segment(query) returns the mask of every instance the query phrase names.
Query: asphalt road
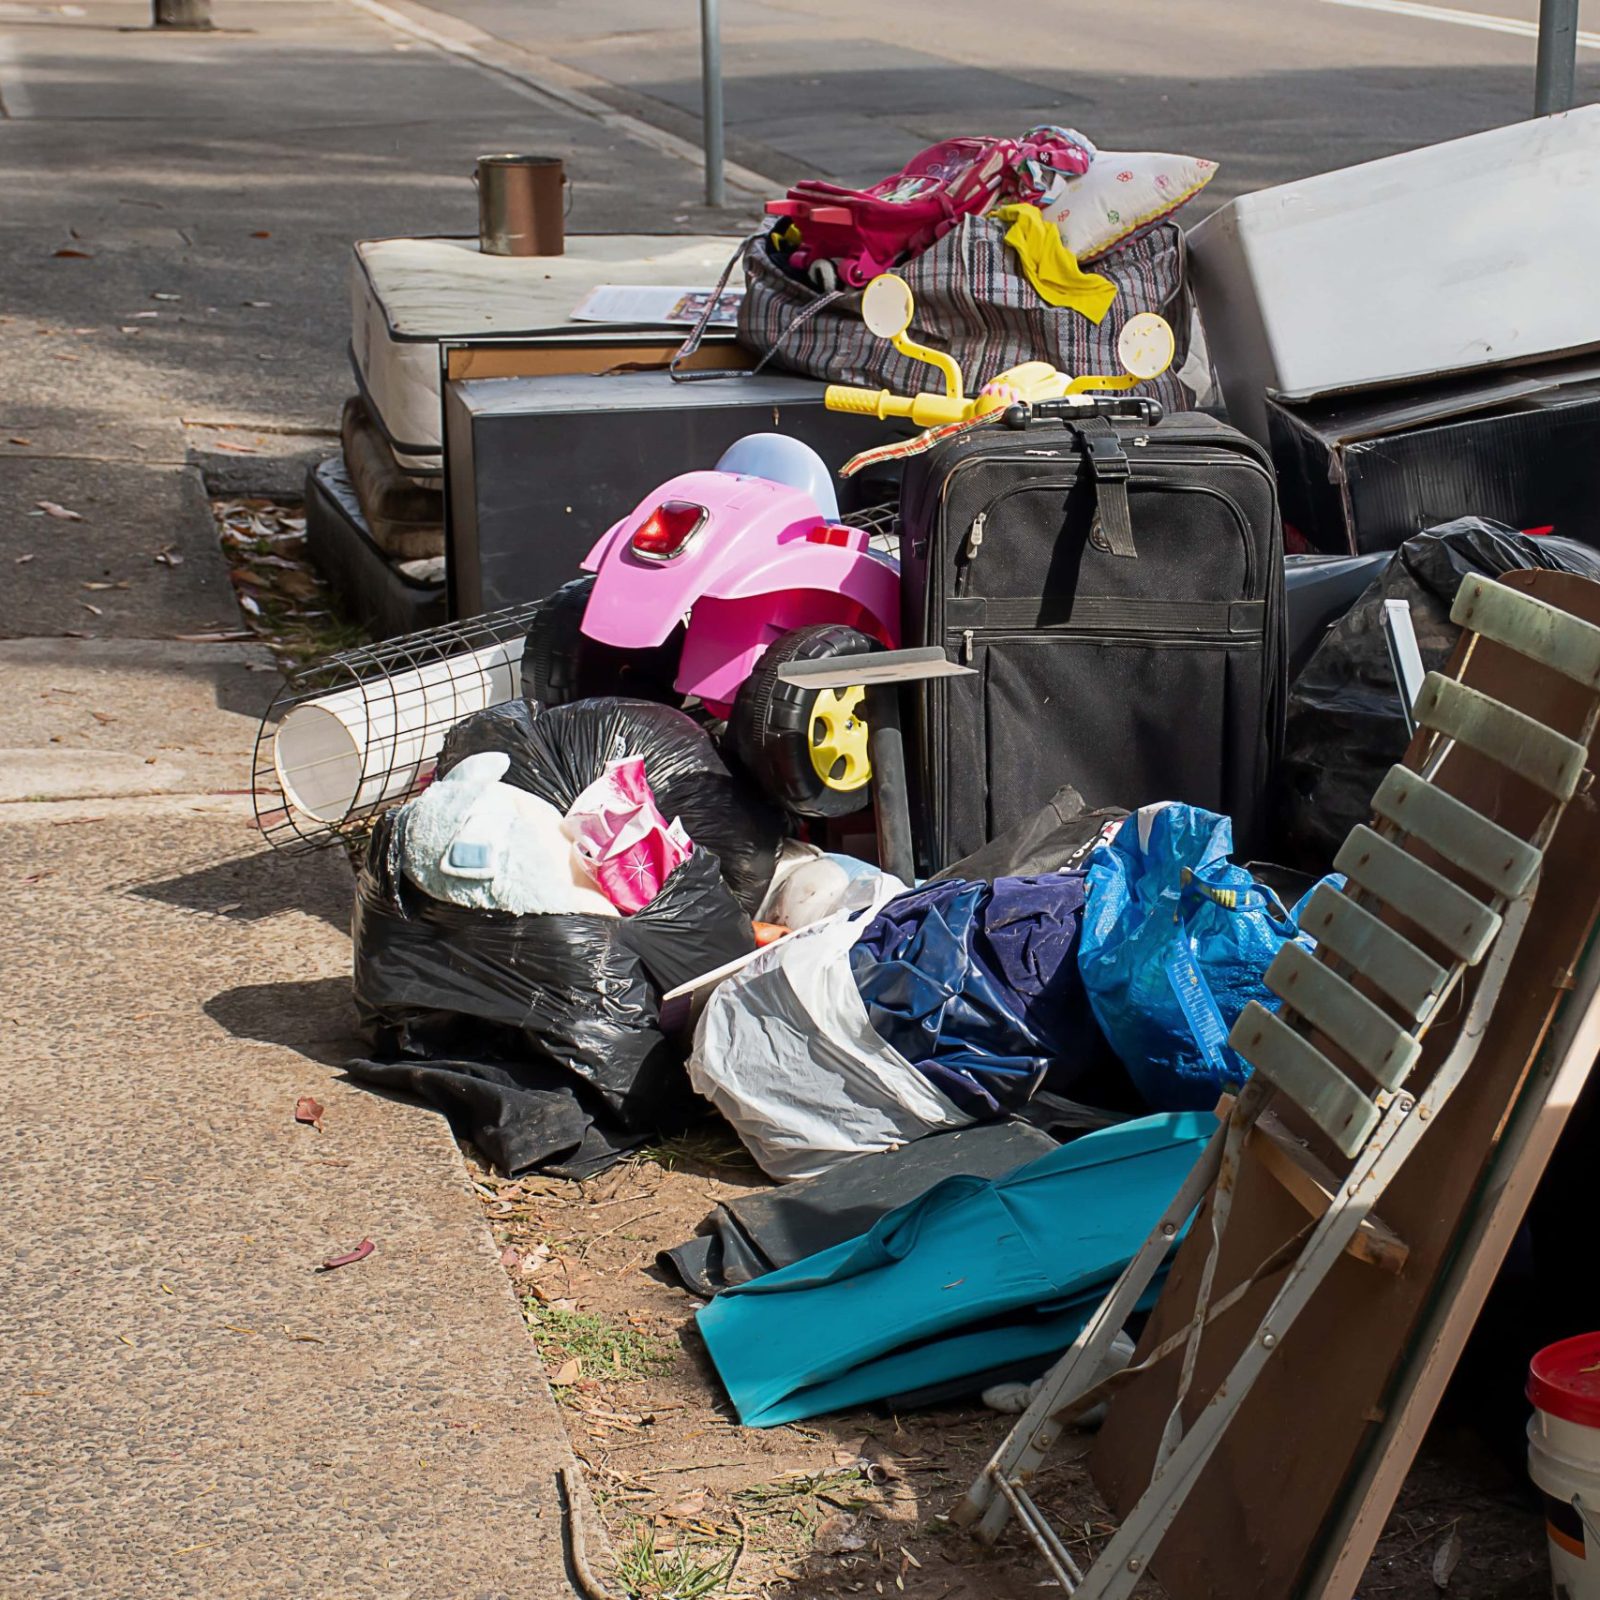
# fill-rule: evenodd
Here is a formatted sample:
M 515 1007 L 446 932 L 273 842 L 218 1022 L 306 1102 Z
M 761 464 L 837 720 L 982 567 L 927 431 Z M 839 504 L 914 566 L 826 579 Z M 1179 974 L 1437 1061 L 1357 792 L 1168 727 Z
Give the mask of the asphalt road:
M 1457 0 L 1456 6 L 1398 0 L 1009 0 L 1002 7 L 973 0 L 723 0 L 724 76 L 730 157 L 783 183 L 807 172 L 858 182 L 882 176 L 928 142 L 959 132 L 1014 132 L 1045 120 L 1077 126 L 1107 149 L 1177 149 L 1218 159 L 1222 170 L 1203 200 L 1211 206 L 1244 191 L 1531 116 L 1537 0 Z M 698 10 L 693 0 L 424 0 L 427 4 L 582 76 L 591 94 L 695 140 L 700 98 Z M 1579 100 L 1600 99 L 1600 0 L 1582 0 Z

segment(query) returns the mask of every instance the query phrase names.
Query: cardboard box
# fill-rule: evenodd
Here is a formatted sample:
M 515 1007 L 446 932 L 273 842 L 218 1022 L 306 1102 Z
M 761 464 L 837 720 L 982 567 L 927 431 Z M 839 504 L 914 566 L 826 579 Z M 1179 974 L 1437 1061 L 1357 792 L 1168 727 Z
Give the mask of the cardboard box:
M 1586 106 L 1243 195 L 1201 222 L 1188 235 L 1191 277 L 1231 421 L 1266 444 L 1268 396 L 1294 401 L 1562 355 L 1600 346 L 1600 297 L 1595 294 L 1596 261 L 1600 258 L 1600 106 Z
M 1483 516 L 1520 529 L 1541 530 L 1600 546 L 1600 363 L 1588 361 L 1482 376 L 1469 380 L 1299 404 L 1271 399 L 1267 404 L 1270 442 L 1284 523 L 1315 550 L 1340 553 L 1390 550 L 1418 531 L 1463 516 Z

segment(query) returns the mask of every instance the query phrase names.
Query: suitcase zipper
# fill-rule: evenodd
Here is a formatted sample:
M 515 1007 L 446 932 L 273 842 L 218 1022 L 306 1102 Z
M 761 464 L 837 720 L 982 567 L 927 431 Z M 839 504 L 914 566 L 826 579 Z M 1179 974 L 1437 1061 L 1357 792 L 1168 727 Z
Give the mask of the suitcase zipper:
M 958 568 L 953 593 L 956 598 L 967 598 L 974 563 L 986 539 L 986 524 L 991 514 L 1005 501 L 1018 495 L 1037 492 L 1066 492 L 1076 486 L 1078 480 L 1074 478 L 1066 481 L 1041 479 L 1014 486 L 992 500 L 978 513 L 970 526 L 967 538 L 958 555 Z M 1253 598 L 1257 579 L 1255 556 L 1249 532 L 1249 523 L 1233 497 L 1203 484 L 1172 486 L 1177 492 L 1207 494 L 1221 500 L 1232 515 L 1239 531 L 1244 558 L 1246 592 Z M 1184 466 L 1188 464 L 1184 459 L 1145 458 L 1154 465 Z M 1238 459 L 1230 453 L 1218 453 L 1228 460 Z M 1096 530 L 1091 530 L 1090 539 L 1094 544 Z
M 1042 644 L 1059 645 L 1066 643 L 1158 648 L 1214 647 L 1220 645 L 1244 649 L 1260 648 L 1264 642 L 1261 634 L 1215 632 L 1160 635 L 1149 633 L 1112 634 L 1065 626 L 1044 625 L 1028 629 L 961 629 L 961 652 L 964 665 L 973 663 L 976 644 Z

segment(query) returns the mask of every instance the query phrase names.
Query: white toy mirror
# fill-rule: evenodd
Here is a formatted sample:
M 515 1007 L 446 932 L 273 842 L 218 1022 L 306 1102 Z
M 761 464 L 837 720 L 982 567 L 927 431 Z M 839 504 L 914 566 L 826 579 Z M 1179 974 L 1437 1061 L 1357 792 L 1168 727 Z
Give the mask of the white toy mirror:
M 1132 316 L 1124 325 L 1118 337 L 1118 357 L 1124 369 L 1136 379 L 1146 380 L 1154 378 L 1165 372 L 1172 362 L 1176 349 L 1174 333 L 1167 321 L 1156 313 L 1144 312 Z
M 910 325 L 914 305 L 912 293 L 905 281 L 892 274 L 882 274 L 872 280 L 862 293 L 862 318 L 869 330 L 877 337 L 893 340 L 904 334 Z

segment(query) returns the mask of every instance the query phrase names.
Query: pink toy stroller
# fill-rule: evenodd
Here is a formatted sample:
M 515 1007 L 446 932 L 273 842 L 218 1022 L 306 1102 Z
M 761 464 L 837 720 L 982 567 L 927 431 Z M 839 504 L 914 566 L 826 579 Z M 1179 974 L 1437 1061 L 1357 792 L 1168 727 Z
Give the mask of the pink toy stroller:
M 896 264 L 927 249 L 964 217 L 1008 201 L 1041 199 L 1058 175 L 1080 176 L 1088 170 L 1095 153 L 1091 143 L 1075 131 L 1040 126 L 1019 140 L 967 136 L 946 140 L 921 152 L 896 174 L 865 190 L 853 190 L 817 180 L 796 184 L 785 199 L 768 202 L 767 214 L 787 220 L 792 230 L 789 262 L 823 288 L 860 287 Z

